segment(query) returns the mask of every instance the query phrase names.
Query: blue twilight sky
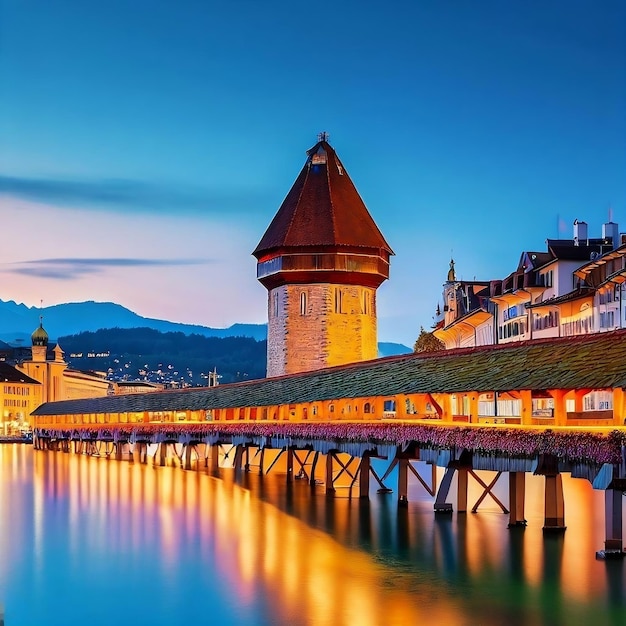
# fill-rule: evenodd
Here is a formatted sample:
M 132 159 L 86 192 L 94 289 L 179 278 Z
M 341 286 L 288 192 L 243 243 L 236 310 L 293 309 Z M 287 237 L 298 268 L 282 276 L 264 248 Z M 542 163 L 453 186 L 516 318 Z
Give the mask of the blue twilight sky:
M 145 316 L 213 326 L 266 321 L 266 291 L 256 282 L 253 250 L 304 163 L 306 151 L 324 129 L 396 255 L 392 260 L 391 279 L 378 290 L 379 340 L 413 344 L 421 326 L 430 326 L 452 253 L 461 279 L 502 278 L 515 268 L 522 250 L 544 250 L 546 237 L 570 237 L 574 218 L 589 222 L 590 235 L 597 236 L 610 213 L 626 232 L 626 4 L 621 0 L 479 0 L 334 1 L 252 0 L 0 0 L 0 200 L 2 239 L 0 250 L 0 298 L 34 305 L 86 300 L 115 301 Z

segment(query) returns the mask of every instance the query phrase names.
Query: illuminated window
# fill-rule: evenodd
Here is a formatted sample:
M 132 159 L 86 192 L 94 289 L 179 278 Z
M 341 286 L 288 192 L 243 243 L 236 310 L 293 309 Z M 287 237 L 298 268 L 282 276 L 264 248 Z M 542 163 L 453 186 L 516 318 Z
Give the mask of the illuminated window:
M 395 412 L 396 408 L 396 404 L 395 400 L 385 400 L 384 402 L 384 406 L 383 410 L 386 411 L 390 411 Z

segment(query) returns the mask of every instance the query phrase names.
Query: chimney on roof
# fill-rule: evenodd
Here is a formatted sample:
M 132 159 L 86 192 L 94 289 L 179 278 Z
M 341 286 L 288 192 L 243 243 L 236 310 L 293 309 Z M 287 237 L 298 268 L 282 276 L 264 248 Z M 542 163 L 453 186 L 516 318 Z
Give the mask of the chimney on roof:
M 587 245 L 588 240 L 588 236 L 587 223 L 583 221 L 579 222 L 576 218 L 573 223 L 574 229 L 574 245 L 578 246 L 583 241 L 583 245 Z
M 619 246 L 619 233 L 618 224 L 611 221 L 603 224 L 602 227 L 602 238 L 607 244 L 609 239 L 611 240 L 612 248 L 613 250 Z

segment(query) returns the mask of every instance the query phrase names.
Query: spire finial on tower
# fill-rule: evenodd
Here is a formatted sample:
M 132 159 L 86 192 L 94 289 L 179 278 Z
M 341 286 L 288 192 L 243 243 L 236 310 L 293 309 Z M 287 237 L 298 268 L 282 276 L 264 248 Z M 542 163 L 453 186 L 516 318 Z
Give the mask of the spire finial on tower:
M 448 282 L 452 282 L 456 281 L 455 270 L 454 264 L 455 266 L 455 264 L 453 259 L 451 257 L 450 263 L 450 267 L 449 269 L 447 278 Z
M 328 142 L 330 137 L 329 133 L 325 131 L 321 131 L 323 132 L 318 133 L 318 141 L 322 142 L 320 141 Z

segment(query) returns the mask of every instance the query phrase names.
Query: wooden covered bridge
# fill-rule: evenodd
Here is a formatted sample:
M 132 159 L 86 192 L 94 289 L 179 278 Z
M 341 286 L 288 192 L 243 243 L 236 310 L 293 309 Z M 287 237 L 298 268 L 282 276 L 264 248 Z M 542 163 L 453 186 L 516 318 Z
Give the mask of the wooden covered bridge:
M 236 468 L 251 469 L 251 454 L 261 472 L 267 471 L 281 454 L 286 458 L 287 479 L 293 478 L 293 468 L 315 485 L 319 454 L 325 457 L 324 483 L 329 494 L 342 479 L 359 485 L 359 495 L 368 496 L 370 475 L 374 477 L 382 490 L 387 490 L 386 480 L 397 467 L 399 503 L 407 502 L 409 476 L 417 479 L 435 498 L 435 511 L 448 513 L 453 508 L 447 500 L 454 475 L 457 479 L 457 512 L 467 511 L 467 481 L 472 478 L 480 483 L 484 492 L 474 511 L 486 497 L 492 497 L 510 517 L 510 526 L 524 525 L 525 472 L 545 475 L 545 530 L 565 530 L 562 471 L 591 481 L 595 488 L 605 490 L 606 554 L 623 554 L 622 525 L 622 492 L 626 490 L 625 444 L 626 330 L 601 334 L 388 358 L 293 375 L 213 387 L 46 403 L 33 412 L 35 447 L 112 454 L 120 458 L 145 460 L 150 449 L 161 464 L 176 456 L 186 468 L 197 462 L 218 467 L 226 445 Z M 492 489 L 503 471 L 509 474 L 509 507 L 495 498 Z M 389 470 L 380 477 L 369 464 L 372 456 L 389 460 Z M 496 478 L 489 485 L 474 471 L 483 469 L 496 471 Z M 423 477 L 414 461 L 425 461 L 431 467 L 431 476 Z M 441 482 L 436 485 L 436 466 L 445 468 Z M 273 449 L 275 458 L 264 465 L 263 457 Z

